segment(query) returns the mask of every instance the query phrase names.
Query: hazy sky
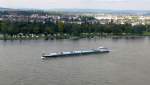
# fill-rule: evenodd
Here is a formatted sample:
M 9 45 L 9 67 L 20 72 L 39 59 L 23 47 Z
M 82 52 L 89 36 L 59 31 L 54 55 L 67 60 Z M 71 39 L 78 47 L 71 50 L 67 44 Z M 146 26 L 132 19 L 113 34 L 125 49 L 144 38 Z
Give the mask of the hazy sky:
M 28 8 L 45 9 L 62 8 L 74 8 L 91 9 L 121 9 L 119 10 L 123 9 L 126 10 L 124 9 L 140 10 L 150 10 L 150 0 L 0 0 L 0 7 L 17 8 Z

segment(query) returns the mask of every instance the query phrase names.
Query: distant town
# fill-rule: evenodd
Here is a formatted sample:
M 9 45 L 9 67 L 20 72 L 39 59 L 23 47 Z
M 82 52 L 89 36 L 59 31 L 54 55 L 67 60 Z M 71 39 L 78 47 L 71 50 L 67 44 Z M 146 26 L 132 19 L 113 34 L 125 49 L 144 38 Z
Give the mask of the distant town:
M 56 23 L 56 22 L 60 21 L 64 23 L 72 23 L 81 24 L 86 22 L 87 23 L 95 24 L 96 23 L 103 24 L 107 24 L 111 22 L 111 23 L 120 24 L 127 24 L 138 25 L 140 24 L 145 25 L 150 24 L 150 16 L 138 15 L 138 14 L 133 15 L 129 14 L 124 15 L 118 14 L 120 15 L 116 15 L 109 13 L 86 13 L 78 12 L 80 13 L 75 12 L 71 13 L 72 12 L 57 12 L 49 11 L 33 10 L 10 10 L 12 11 L 6 10 L 2 10 L 4 11 L 0 11 L 0 21 L 4 21 L 19 22 L 42 22 L 40 23 L 50 22 L 48 21 L 52 22 Z M 89 17 L 91 18 L 83 18 L 84 16 Z
M 116 35 L 150 35 L 150 16 L 136 13 L 135 14 L 127 13 L 117 13 L 112 13 L 84 12 L 75 12 L 77 11 L 69 12 L 57 11 L 53 10 L 53 11 L 33 10 L 14 10 L 4 9 L 0 11 L 0 39 L 18 39 L 23 38 L 28 39 L 46 37 L 46 39 L 53 38 L 51 39 L 57 38 L 59 39 L 70 38 L 70 36 L 83 37 L 99 36 Z

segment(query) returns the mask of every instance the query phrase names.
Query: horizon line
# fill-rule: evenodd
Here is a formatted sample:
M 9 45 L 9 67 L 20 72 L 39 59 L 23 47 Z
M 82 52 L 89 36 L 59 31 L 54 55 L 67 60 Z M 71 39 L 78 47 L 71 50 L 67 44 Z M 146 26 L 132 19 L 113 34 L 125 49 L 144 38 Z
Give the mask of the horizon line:
M 66 10 L 72 9 L 79 10 L 105 10 L 118 11 L 150 11 L 150 9 L 116 9 L 102 8 L 24 8 L 10 7 L 4 7 L 0 6 L 0 8 L 7 9 L 21 10 L 44 10 L 45 11 L 50 10 L 48 11 L 53 10 L 63 10 L 61 11 Z

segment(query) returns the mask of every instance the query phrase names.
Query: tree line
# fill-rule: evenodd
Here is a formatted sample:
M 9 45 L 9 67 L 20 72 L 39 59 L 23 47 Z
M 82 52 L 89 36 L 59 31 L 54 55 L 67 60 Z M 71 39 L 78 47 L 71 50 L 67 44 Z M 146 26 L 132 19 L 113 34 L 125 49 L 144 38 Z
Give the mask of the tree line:
M 130 24 L 116 24 L 112 23 L 104 24 L 95 23 L 95 24 L 86 23 L 80 24 L 71 23 L 55 22 L 57 23 L 49 22 L 44 23 L 38 22 L 16 22 L 4 21 L 0 21 L 0 34 L 14 36 L 12 35 L 17 35 L 21 33 L 24 35 L 29 34 L 36 34 L 34 35 L 42 34 L 46 35 L 51 34 L 51 35 L 58 34 L 67 34 L 71 35 L 78 36 L 83 33 L 98 33 L 103 35 L 103 34 L 120 35 L 127 34 L 125 35 L 132 34 L 136 34 L 141 35 L 145 32 L 150 32 L 150 25 L 137 25 L 133 26 Z

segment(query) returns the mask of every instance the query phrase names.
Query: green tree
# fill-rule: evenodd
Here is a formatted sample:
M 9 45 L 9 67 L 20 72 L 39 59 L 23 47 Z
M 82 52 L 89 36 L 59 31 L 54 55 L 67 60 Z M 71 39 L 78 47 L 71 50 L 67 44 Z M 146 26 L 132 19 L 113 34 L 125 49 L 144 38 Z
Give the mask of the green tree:
M 58 28 L 60 33 L 63 33 L 64 31 L 64 23 L 62 22 L 58 22 Z

